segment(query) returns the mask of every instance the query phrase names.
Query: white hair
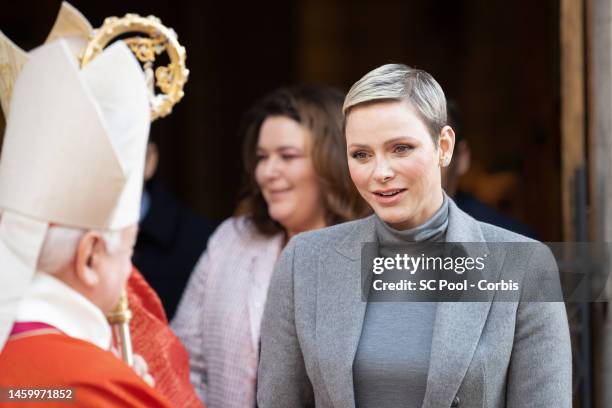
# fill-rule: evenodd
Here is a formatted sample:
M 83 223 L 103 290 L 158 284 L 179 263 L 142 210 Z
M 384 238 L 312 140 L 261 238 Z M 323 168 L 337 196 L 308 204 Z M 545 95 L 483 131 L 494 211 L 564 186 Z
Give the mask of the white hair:
M 41 250 L 37 265 L 37 270 L 52 274 L 59 272 L 73 262 L 75 257 L 79 241 L 88 230 L 61 226 L 51 226 L 47 232 Z M 121 246 L 121 236 L 120 231 L 98 231 L 102 236 L 107 252 L 112 254 Z
M 387 100 L 408 101 L 417 112 L 431 133 L 432 138 L 436 141 L 442 129 L 447 123 L 447 112 L 445 95 L 440 85 L 430 74 L 422 70 L 412 68 L 403 64 L 386 64 L 369 72 L 354 84 L 346 95 L 343 107 L 343 112 L 346 116 L 351 108 L 357 105 L 370 102 Z

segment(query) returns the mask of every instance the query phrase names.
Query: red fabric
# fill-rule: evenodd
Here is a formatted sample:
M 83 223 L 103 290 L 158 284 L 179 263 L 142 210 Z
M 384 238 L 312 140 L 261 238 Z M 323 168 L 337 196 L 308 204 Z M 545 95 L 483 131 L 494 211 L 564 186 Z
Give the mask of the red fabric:
M 0 388 L 40 388 L 62 389 L 71 388 L 75 391 L 73 401 L 17 402 L 0 403 L 0 406 L 13 407 L 41 406 L 50 407 L 126 407 L 149 408 L 160 407 L 167 408 L 173 405 L 157 391 L 150 387 L 129 367 L 111 353 L 92 344 L 60 333 L 33 335 L 29 336 L 24 332 L 9 339 L 0 355 Z
M 133 317 L 130 323 L 130 328 L 134 352 L 143 356 L 155 381 L 155 388 L 177 407 L 203 407 L 196 394 L 189 378 L 189 356 L 184 346 L 170 328 L 160 299 L 137 269 L 134 267 L 128 282 L 127 290 L 129 306 L 133 313 Z

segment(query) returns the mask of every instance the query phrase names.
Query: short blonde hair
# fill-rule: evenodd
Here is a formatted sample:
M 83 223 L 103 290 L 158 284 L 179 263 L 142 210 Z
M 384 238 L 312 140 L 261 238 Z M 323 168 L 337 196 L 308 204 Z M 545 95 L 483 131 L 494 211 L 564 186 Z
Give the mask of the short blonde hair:
M 447 115 L 446 100 L 443 90 L 436 80 L 428 73 L 422 70 L 412 68 L 403 64 L 386 64 L 369 72 L 353 85 L 346 96 L 343 106 L 343 112 L 346 117 L 352 107 L 362 104 L 371 102 L 389 100 L 406 101 L 414 108 L 429 130 L 434 141 L 436 141 L 442 129 L 447 123 Z

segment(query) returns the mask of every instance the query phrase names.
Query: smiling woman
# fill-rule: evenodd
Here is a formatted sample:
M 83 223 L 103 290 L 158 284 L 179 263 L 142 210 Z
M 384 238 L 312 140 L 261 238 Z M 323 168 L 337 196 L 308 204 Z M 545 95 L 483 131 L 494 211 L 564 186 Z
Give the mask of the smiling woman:
M 312 147 L 312 137 L 309 129 L 289 117 L 283 116 L 272 116 L 265 119 L 261 127 L 257 150 L 257 163 L 254 176 L 268 206 L 269 217 L 285 227 L 288 238 L 299 232 L 320 228 L 326 225 L 322 195 L 320 190 L 310 154 Z
M 223 223 L 211 237 L 206 251 L 195 268 L 172 325 L 190 351 L 191 377 L 196 389 L 209 408 L 222 407 L 249 407 L 255 404 L 255 388 L 259 351 L 260 323 L 269 283 L 276 260 L 289 238 L 301 232 L 320 228 L 366 215 L 367 207 L 349 179 L 341 117 L 342 94 L 330 88 L 314 86 L 299 86 L 275 91 L 256 103 L 245 117 L 244 135 L 245 185 L 243 191 L 244 196 L 236 216 Z
M 243 122 L 245 179 L 242 191 L 242 199 L 237 213 L 248 217 L 256 226 L 259 231 L 265 235 L 286 234 L 286 238 L 298 232 L 309 230 L 308 224 L 331 225 L 362 216 L 367 213 L 367 206 L 359 195 L 350 179 L 346 159 L 346 145 L 342 130 L 342 116 L 341 107 L 343 95 L 335 89 L 318 86 L 298 86 L 276 90 L 257 102 L 247 113 Z
M 572 386 L 569 332 L 564 304 L 552 302 L 498 302 L 486 294 L 472 302 L 462 301 L 449 302 L 417 301 L 409 296 L 402 302 L 376 302 L 375 293 L 362 280 L 364 244 L 375 243 L 378 256 L 393 257 L 390 247 L 425 248 L 429 243 L 444 242 L 472 243 L 490 257 L 483 276 L 497 280 L 496 265 L 503 265 L 519 277 L 539 278 L 545 270 L 548 278 L 558 282 L 557 270 L 548 247 L 515 233 L 477 221 L 461 211 L 444 192 L 441 185 L 441 168 L 449 165 L 454 145 L 454 132 L 447 124 L 445 94 L 430 74 L 398 64 L 388 64 L 369 72 L 351 88 L 344 101 L 346 150 L 351 178 L 362 197 L 370 204 L 376 214 L 363 219 L 297 235 L 288 244 L 278 262 L 270 287 L 261 330 L 261 353 L 258 382 L 258 407 L 335 407 L 386 408 L 399 407 L 570 407 Z M 489 242 L 530 242 L 524 246 L 489 246 Z
M 349 156 L 349 166 L 352 179 L 360 193 L 382 218 L 395 228 L 401 230 L 416 227 L 430 218 L 441 205 L 443 199 L 441 185 L 440 166 L 450 161 L 454 143 L 454 131 L 448 126 L 443 126 L 439 134 L 434 137 L 411 104 L 405 101 L 385 101 L 374 104 L 364 104 L 353 107 L 348 121 L 346 131 Z

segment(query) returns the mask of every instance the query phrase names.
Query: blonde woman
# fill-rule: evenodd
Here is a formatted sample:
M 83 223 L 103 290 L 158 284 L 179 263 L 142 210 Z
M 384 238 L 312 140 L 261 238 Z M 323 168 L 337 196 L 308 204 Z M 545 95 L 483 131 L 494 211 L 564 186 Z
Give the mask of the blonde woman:
M 362 301 L 361 256 L 364 243 L 376 243 L 381 247 L 440 242 L 471 242 L 488 249 L 488 242 L 531 242 L 516 253 L 510 245 L 504 258 L 494 254 L 492 261 L 509 262 L 514 273 L 525 275 L 547 270 L 551 260 L 543 245 L 506 230 L 474 220 L 457 207 L 441 188 L 441 168 L 450 164 L 454 142 L 454 131 L 447 125 L 445 96 L 439 84 L 426 72 L 397 64 L 389 64 L 375 69 L 353 85 L 344 102 L 345 132 L 350 175 L 361 196 L 370 204 L 376 214 L 364 219 L 298 235 L 289 243 L 279 261 L 271 283 L 261 330 L 262 340 L 258 390 L 258 408 L 339 407 L 437 407 L 571 407 L 571 355 L 568 325 L 564 305 L 560 303 L 498 302 L 487 301 L 475 302 L 384 302 Z

